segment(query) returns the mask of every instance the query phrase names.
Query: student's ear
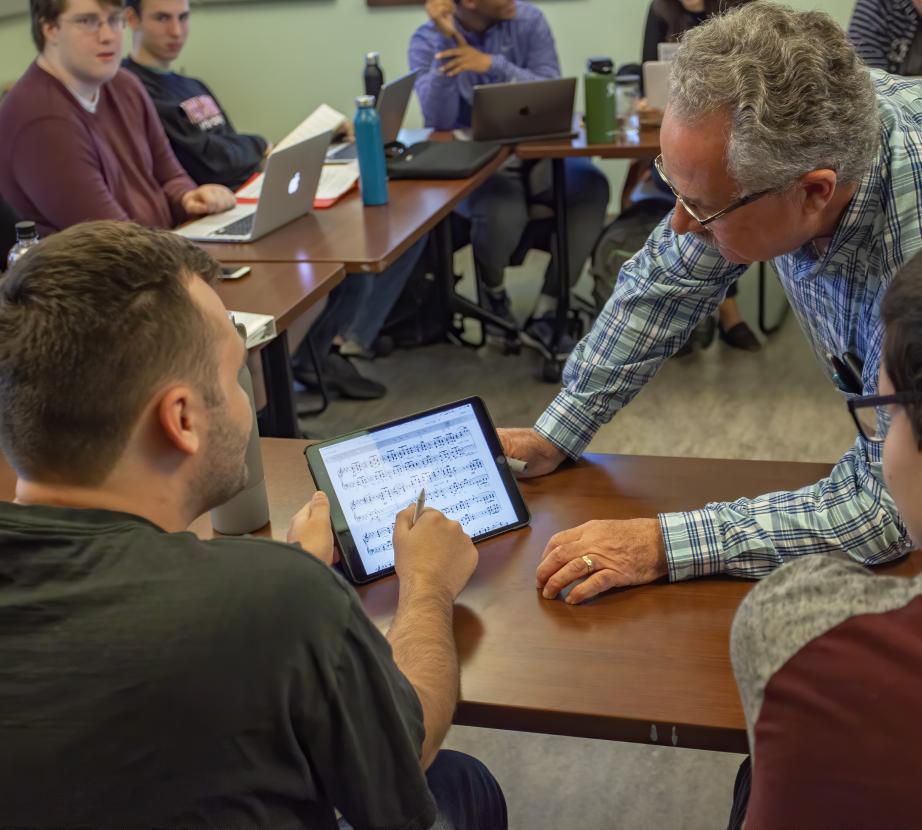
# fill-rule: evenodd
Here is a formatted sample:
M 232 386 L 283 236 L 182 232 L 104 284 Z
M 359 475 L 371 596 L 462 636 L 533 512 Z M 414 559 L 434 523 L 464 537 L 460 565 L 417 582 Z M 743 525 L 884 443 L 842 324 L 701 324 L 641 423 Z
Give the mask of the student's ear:
M 830 169 L 818 169 L 805 174 L 800 178 L 799 182 L 804 194 L 803 208 L 805 213 L 812 215 L 822 212 L 833 197 L 837 184 L 837 175 L 835 171 Z
M 178 384 L 167 389 L 161 396 L 155 407 L 156 418 L 164 441 L 178 451 L 190 456 L 194 455 L 203 447 L 207 429 L 206 410 L 200 394 L 186 384 Z
M 130 6 L 126 6 L 124 9 L 125 21 L 134 33 L 137 31 L 140 25 L 140 19 L 134 8 Z
M 44 20 L 40 21 L 40 25 L 46 47 L 50 43 L 55 43 L 56 45 L 58 27 L 57 23 Z

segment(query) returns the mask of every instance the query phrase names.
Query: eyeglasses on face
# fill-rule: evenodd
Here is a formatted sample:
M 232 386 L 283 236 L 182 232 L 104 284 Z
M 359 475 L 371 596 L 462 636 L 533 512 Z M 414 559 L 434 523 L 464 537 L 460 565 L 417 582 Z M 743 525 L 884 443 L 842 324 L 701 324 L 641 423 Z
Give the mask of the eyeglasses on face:
M 859 433 L 866 441 L 879 444 L 884 442 L 892 417 L 892 406 L 922 402 L 922 394 L 918 393 L 901 392 L 888 395 L 868 395 L 852 398 L 847 401 L 849 411 L 858 429 Z
M 654 160 L 654 165 L 657 172 L 686 212 L 701 226 L 705 226 L 731 213 L 736 210 L 769 194 L 778 191 L 778 188 L 765 189 L 739 198 L 726 207 L 708 216 L 702 216 L 699 210 L 690 205 L 686 200 L 676 189 L 664 172 L 661 153 Z
M 58 19 L 64 22 L 71 24 L 82 31 L 88 34 L 98 34 L 102 28 L 104 21 L 112 31 L 120 31 L 124 28 L 125 22 L 125 17 L 123 12 L 116 12 L 104 18 L 94 14 L 80 14 L 69 17 L 62 17 Z

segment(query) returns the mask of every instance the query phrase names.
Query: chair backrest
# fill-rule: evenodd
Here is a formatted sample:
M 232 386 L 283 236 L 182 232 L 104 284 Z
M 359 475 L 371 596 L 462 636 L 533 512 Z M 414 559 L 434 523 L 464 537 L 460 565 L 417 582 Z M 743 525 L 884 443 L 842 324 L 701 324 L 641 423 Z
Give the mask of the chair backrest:
M 0 271 L 5 270 L 7 258 L 9 251 L 15 243 L 16 239 L 15 234 L 15 225 L 18 220 L 17 216 L 13 210 L 0 195 Z

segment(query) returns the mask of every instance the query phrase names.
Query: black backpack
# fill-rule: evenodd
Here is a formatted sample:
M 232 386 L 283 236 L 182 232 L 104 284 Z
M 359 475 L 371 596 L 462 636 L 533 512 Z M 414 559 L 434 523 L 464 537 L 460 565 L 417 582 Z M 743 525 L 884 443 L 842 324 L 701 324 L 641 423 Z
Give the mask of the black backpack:
M 622 266 L 642 248 L 653 230 L 672 209 L 671 205 L 660 199 L 647 199 L 631 205 L 603 229 L 592 252 L 590 271 L 594 279 L 593 298 L 596 314 L 600 312 L 613 291 Z

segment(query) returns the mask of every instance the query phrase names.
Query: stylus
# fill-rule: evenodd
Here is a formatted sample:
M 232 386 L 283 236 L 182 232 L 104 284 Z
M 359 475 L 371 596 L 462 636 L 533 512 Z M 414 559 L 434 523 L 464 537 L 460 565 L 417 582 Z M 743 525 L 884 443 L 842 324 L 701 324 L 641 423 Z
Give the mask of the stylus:
M 425 507 L 425 487 L 423 487 L 420 492 L 417 501 L 413 521 L 411 527 L 418 521 Z
M 513 473 L 520 474 L 526 473 L 528 468 L 528 463 L 519 459 L 514 458 L 507 456 L 506 459 L 508 467 Z

